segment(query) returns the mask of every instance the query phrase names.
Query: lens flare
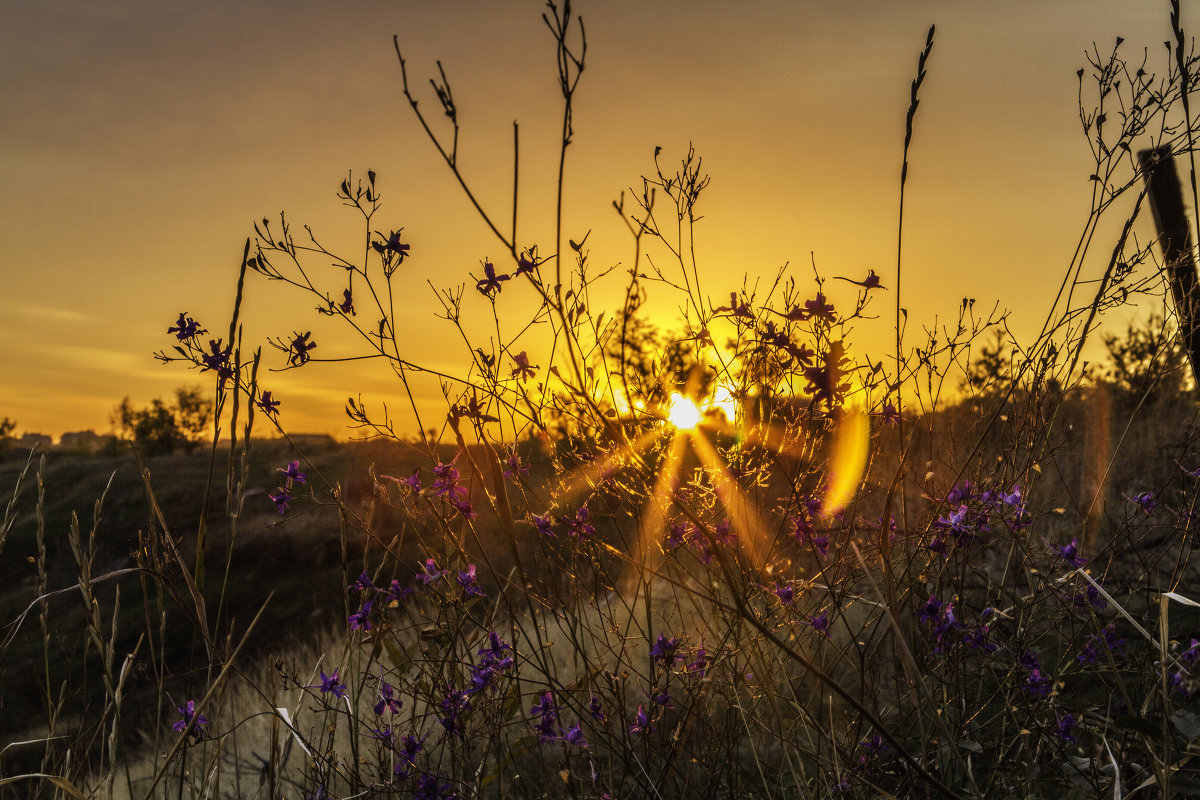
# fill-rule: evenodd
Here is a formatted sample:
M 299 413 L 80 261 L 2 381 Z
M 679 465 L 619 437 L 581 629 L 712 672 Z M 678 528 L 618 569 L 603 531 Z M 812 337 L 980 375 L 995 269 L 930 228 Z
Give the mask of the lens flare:
M 682 430 L 694 429 L 701 420 L 701 412 L 693 401 L 679 393 L 673 393 L 669 399 L 668 421 L 676 428 Z
M 835 514 L 844 508 L 854 495 L 863 476 L 869 450 L 870 428 L 867 416 L 859 411 L 847 411 L 839 422 L 834 435 L 833 449 L 829 473 L 829 487 L 823 502 L 823 512 L 828 515 Z

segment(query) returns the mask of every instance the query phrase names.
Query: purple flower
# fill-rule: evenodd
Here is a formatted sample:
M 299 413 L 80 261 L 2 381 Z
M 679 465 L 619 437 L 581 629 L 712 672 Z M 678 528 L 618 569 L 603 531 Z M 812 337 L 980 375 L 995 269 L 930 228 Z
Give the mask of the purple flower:
M 280 401 L 273 399 L 272 392 L 266 391 L 261 393 L 260 397 L 255 401 L 255 405 L 266 414 L 272 417 L 277 414 Z
M 679 647 L 678 639 L 673 637 L 669 639 L 664 635 L 660 634 L 649 652 L 653 660 L 661 662 L 666 668 L 670 669 L 674 664 L 678 656 L 677 652 Z
M 322 694 L 332 693 L 339 699 L 345 699 L 347 688 L 339 679 L 339 668 L 328 675 L 322 671 L 320 674 L 321 678 L 321 683 L 312 685 L 305 688 L 319 688 Z
M 1050 679 L 1043 671 L 1037 656 L 1031 651 L 1026 650 L 1020 659 L 1020 663 L 1027 673 L 1025 685 L 1021 689 L 1037 696 L 1048 696 L 1050 685 Z
M 522 380 L 533 378 L 536 373 L 537 365 L 531 366 L 526 351 L 523 351 L 511 357 L 516 366 L 512 371 L 512 377 Z
M 398 607 L 414 593 L 414 589 L 410 587 L 401 587 L 398 580 L 393 579 L 387 589 L 382 591 L 386 607 Z
M 553 528 L 553 520 L 550 514 L 544 515 L 534 515 L 532 519 L 536 529 L 540 533 L 546 536 L 557 538 Z
M 272 495 L 268 493 L 268 498 L 275 503 L 279 514 L 284 515 L 292 498 L 286 489 L 280 488 L 277 494 Z
M 507 457 L 503 473 L 503 477 L 508 478 L 515 478 L 522 474 L 529 474 L 529 466 L 522 462 L 518 451 L 515 445 L 509 451 Z
M 514 273 L 514 277 L 523 274 L 534 274 L 538 263 L 536 253 L 537 246 L 535 245 L 524 251 L 519 255 L 517 268 Z
M 372 247 L 379 253 L 385 255 L 388 259 L 394 254 L 398 256 L 398 263 L 402 262 L 410 249 L 410 245 L 400 243 L 400 237 L 403 229 L 391 232 L 386 241 L 376 242 L 372 243 Z
M 216 371 L 222 387 L 233 375 L 233 370 L 229 363 L 232 347 L 221 348 L 222 340 L 209 340 L 210 354 L 201 354 L 202 371 Z
M 486 277 L 477 281 L 477 290 L 481 293 L 489 297 L 500 291 L 502 282 L 509 280 L 511 276 L 505 275 L 497 275 L 494 266 L 491 262 L 483 261 L 483 268 Z
M 299 460 L 294 460 L 289 463 L 287 467 L 276 469 L 283 474 L 289 488 L 290 488 L 293 482 L 307 484 L 308 482 L 305 473 L 299 471 Z
M 1121 653 L 1124 648 L 1125 640 L 1117 635 L 1115 629 L 1115 623 L 1110 623 L 1101 632 L 1090 637 L 1077 657 L 1077 661 L 1081 664 L 1089 664 L 1094 663 L 1107 651 L 1115 656 Z
M 902 418 L 898 410 L 894 404 L 889 401 L 884 406 L 881 413 L 881 420 L 884 425 L 891 426 L 898 425 Z
M 651 696 L 651 699 L 654 704 L 669 708 L 672 700 L 669 690 L 665 688 L 660 692 Z
M 580 540 L 592 536 L 595 532 L 595 528 L 588 522 L 590 514 L 586 504 L 578 509 L 573 519 L 569 519 L 565 520 L 568 528 L 567 533 L 573 538 Z
M 175 732 L 182 732 L 190 726 L 189 735 L 197 739 L 203 738 L 205 734 L 203 728 L 207 722 L 206 716 L 196 714 L 195 700 L 189 700 L 183 705 L 177 706 L 177 712 L 181 715 L 181 719 L 175 722 L 172 727 Z
M 771 591 L 780 601 L 784 605 L 791 605 L 796 598 L 796 595 L 793 583 L 789 581 L 782 584 L 776 583 L 775 588 Z
M 1066 742 L 1077 743 L 1077 739 L 1072 732 L 1076 726 L 1076 719 L 1069 713 L 1061 716 L 1058 720 L 1054 733 L 1061 739 Z
M 198 323 L 193 319 L 186 316 L 186 312 L 181 312 L 175 326 L 168 328 L 167 333 L 175 333 L 179 341 L 184 341 L 207 332 L 201 329 Z
M 1126 496 L 1129 501 L 1135 503 L 1142 511 L 1148 515 L 1153 513 L 1157 507 L 1157 503 L 1152 492 L 1144 491 L 1132 497 Z
M 587 709 L 590 717 L 598 722 L 603 723 L 607 721 L 607 717 L 603 710 L 601 700 L 594 695 L 590 697 Z
M 1053 548 L 1062 558 L 1074 567 L 1078 568 L 1083 566 L 1087 561 L 1079 555 L 1077 541 L 1074 537 L 1068 545 Z
M 809 318 L 814 318 L 832 321 L 835 319 L 834 306 L 826 302 L 825 296 L 819 291 L 815 298 L 805 302 L 805 311 Z
M 576 724 L 570 727 L 562 739 L 565 743 L 585 749 L 589 746 L 584 738 L 581 726 L 581 722 L 576 722 Z
M 348 287 L 344 292 L 344 300 L 337 306 L 343 314 L 352 315 L 356 313 L 353 305 L 352 290 Z
M 439 570 L 434 559 L 431 558 L 426 560 L 420 572 L 416 574 L 415 579 L 421 582 L 423 585 L 428 586 L 448 574 L 448 570 L 443 569 Z
M 402 706 L 402 701 L 394 697 L 394 687 L 385 681 L 381 684 L 381 700 L 374 705 L 374 713 L 381 717 L 385 711 L 390 714 L 399 713 Z
M 831 638 L 829 630 L 829 622 L 826 614 L 823 612 L 820 614 L 812 617 L 804 623 L 810 626 L 816 631 L 823 634 L 827 638 Z
M 1076 608 L 1081 611 L 1086 611 L 1089 605 L 1097 610 L 1104 610 L 1107 606 L 1107 601 L 1094 586 L 1088 585 L 1084 590 L 1076 593 L 1073 597 L 1073 602 Z
M 927 601 L 918 609 L 917 614 L 918 620 L 922 623 L 929 623 L 940 617 L 943 605 L 935 595 L 930 595 Z
M 530 712 L 532 716 L 539 720 L 534 726 L 537 731 L 542 742 L 552 741 L 560 737 L 561 733 L 558 727 L 558 709 L 553 699 L 552 693 L 548 691 L 542 695 L 537 704 L 532 707 Z
M 866 289 L 885 288 L 881 286 L 880 279 L 873 269 L 869 269 L 867 277 L 859 284 Z
M 430 488 L 435 496 L 445 496 L 458 497 L 466 495 L 466 489 L 458 485 L 459 472 L 452 462 L 448 464 L 439 462 L 433 469 L 436 479 Z
M 413 800 L 451 800 L 456 797 L 450 784 L 440 784 L 437 776 L 430 774 L 423 774 L 415 780 Z
M 371 630 L 372 625 L 369 616 L 374 601 L 368 600 L 357 610 L 351 613 L 348 617 L 348 623 L 351 630 L 357 630 L 361 629 L 367 631 Z
M 376 589 L 376 588 L 365 569 L 346 590 L 350 592 L 358 592 Z
M 316 348 L 316 343 L 308 341 L 312 331 L 301 334 L 294 332 L 294 336 L 289 345 L 289 363 L 293 366 L 300 366 L 308 362 L 310 359 L 309 351 Z
M 651 732 L 656 729 L 651 723 L 643 705 L 639 704 L 633 723 L 629 726 L 628 731 L 631 734 L 646 733 Z
M 458 571 L 457 579 L 465 594 L 469 596 L 485 596 L 485 593 L 479 587 L 476 582 L 476 565 L 472 563 L 468 565 L 467 571 Z

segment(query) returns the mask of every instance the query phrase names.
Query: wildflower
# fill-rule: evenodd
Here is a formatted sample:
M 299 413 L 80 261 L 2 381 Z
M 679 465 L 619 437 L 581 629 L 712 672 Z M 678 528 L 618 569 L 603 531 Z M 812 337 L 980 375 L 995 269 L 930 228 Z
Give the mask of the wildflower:
M 520 455 L 515 445 L 509 450 L 503 474 L 504 478 L 515 478 L 522 474 L 528 474 L 530 467 L 521 461 Z
M 376 242 L 372 243 L 372 247 L 380 254 L 386 254 L 389 258 L 391 254 L 396 254 L 399 258 L 399 262 L 402 262 L 410 249 L 410 245 L 401 243 L 400 238 L 403 228 L 398 231 L 394 231 L 390 234 L 385 242 Z
M 386 710 L 389 714 L 400 713 L 402 705 L 402 701 L 394 697 L 394 687 L 385 681 L 381 684 L 381 700 L 374 705 L 374 713 L 381 717 Z
M 805 302 L 805 309 L 810 319 L 814 318 L 832 321 L 835 319 L 834 306 L 826 302 L 825 296 L 819 291 L 815 298 Z
M 791 605 L 796 598 L 796 593 L 793 585 L 790 581 L 781 585 L 777 582 L 775 588 L 771 591 L 780 601 L 784 605 Z
M 460 714 L 471 709 L 470 693 L 466 691 L 452 688 L 447 693 L 441 704 L 446 713 L 444 717 L 438 717 L 439 722 L 449 734 L 462 736 L 465 732 L 465 728 L 460 719 Z
M 458 496 L 466 494 L 466 489 L 458 485 L 459 471 L 453 466 L 453 462 L 446 464 L 439 462 L 433 469 L 436 479 L 430 488 L 435 496 L 444 496 L 451 495 Z
M 468 565 L 467 571 L 459 571 L 457 578 L 460 585 L 463 589 L 465 595 L 472 596 L 483 596 L 486 594 L 479 587 L 476 582 L 476 565 L 472 563 Z
M 306 363 L 310 360 L 309 351 L 316 348 L 316 343 L 308 341 L 312 331 L 301 334 L 295 333 L 293 340 L 289 343 L 289 363 L 293 366 L 300 366 Z
M 1077 661 L 1081 664 L 1089 664 L 1094 663 L 1107 651 L 1115 656 L 1121 653 L 1124 648 L 1125 640 L 1117 636 L 1115 629 L 1115 623 L 1110 623 L 1099 633 L 1092 636 L 1084 645 L 1081 652 L 1077 657 Z
M 494 266 L 491 262 L 483 261 L 483 268 L 486 277 L 477 281 L 477 290 L 490 298 L 496 293 L 501 290 L 501 283 L 510 279 L 510 275 L 497 275 Z
M 456 797 L 450 784 L 440 784 L 436 775 L 425 774 L 416 779 L 413 796 L 414 800 L 450 800 Z
M 1077 743 L 1077 739 L 1072 732 L 1076 726 L 1076 721 L 1073 715 L 1068 713 L 1061 716 L 1058 720 L 1054 733 L 1061 739 L 1066 742 Z
M 339 668 L 338 668 L 328 675 L 322 671 L 320 674 L 322 681 L 318 684 L 311 685 L 305 688 L 319 688 L 322 694 L 332 693 L 339 699 L 345 699 L 347 688 L 339 679 Z
M 883 425 L 893 426 L 897 425 L 902 419 L 897 407 L 889 401 L 884 406 L 881 413 L 881 417 Z
M 863 288 L 868 289 L 883 288 L 880 282 L 880 279 L 873 269 L 869 269 L 867 277 L 860 284 Z
M 428 586 L 448 574 L 448 570 L 439 570 L 434 559 L 431 558 L 426 560 L 419 573 L 415 576 L 416 580 L 420 581 L 423 585 Z
M 1132 497 L 1125 496 L 1129 501 L 1135 503 L 1142 511 L 1148 515 L 1153 513 L 1157 507 L 1157 503 L 1152 492 L 1144 491 Z
M 233 371 L 229 363 L 232 347 L 221 348 L 222 340 L 209 340 L 210 354 L 201 354 L 202 371 L 215 371 L 222 385 L 233 376 Z
M 276 471 L 283 473 L 289 489 L 294 482 L 305 484 L 309 483 L 308 482 L 306 475 L 299 471 L 299 460 L 293 460 L 284 468 L 280 468 Z
M 371 630 L 371 623 L 369 615 L 374 601 L 368 600 L 357 610 L 351 613 L 348 617 L 348 623 L 351 630 L 357 630 L 361 629 L 367 631 Z
M 576 724 L 570 727 L 562 739 L 565 743 L 585 749 L 589 746 L 584 738 L 581 726 L 581 722 L 576 722 Z
M 732 291 L 730 294 L 730 305 L 719 307 L 714 309 L 714 314 L 720 314 L 724 312 L 729 312 L 731 316 L 750 319 L 754 319 L 754 315 L 747 303 L 743 302 L 739 303 L 737 293 Z
M 668 689 L 665 689 L 661 692 L 651 696 L 651 699 L 654 704 L 666 707 L 670 707 L 671 701 L 671 696 Z
M 997 651 L 997 645 L 988 641 L 986 637 L 990 630 L 990 625 L 984 624 L 964 632 L 962 640 L 965 645 L 975 650 L 980 650 L 986 653 L 991 653 Z
M 346 587 L 348 592 L 358 592 L 376 589 L 365 568 L 350 586 Z
M 537 703 L 531 709 L 530 714 L 539 720 L 534 726 L 539 734 L 539 739 L 543 742 L 551 741 L 556 739 L 561 735 L 557 725 L 558 715 L 558 708 L 554 702 L 552 693 L 548 691 L 543 694 Z
M 478 515 L 470 501 L 462 498 L 457 498 L 452 500 L 452 504 L 458 513 L 463 517 L 469 521 L 476 519 Z
M 590 717 L 598 722 L 603 723 L 607 721 L 607 717 L 603 710 L 601 700 L 594 695 L 590 697 L 588 705 L 588 712 Z
M 517 269 L 514 273 L 514 277 L 523 274 L 534 274 L 538 265 L 536 253 L 536 244 L 521 253 L 518 257 Z
M 1022 689 L 1035 695 L 1044 697 L 1049 693 L 1050 679 L 1043 671 L 1037 656 L 1031 651 L 1026 650 L 1020 659 L 1020 664 L 1027 671 L 1026 682 Z
M 943 605 L 935 595 L 930 595 L 928 600 L 918 609 L 917 614 L 918 620 L 922 623 L 928 623 L 939 617 L 942 611 Z
M 275 503 L 278 511 L 281 515 L 285 514 L 292 497 L 286 489 L 280 488 L 275 495 L 268 494 L 268 498 Z
M 1076 593 L 1073 598 L 1073 602 L 1076 608 L 1082 611 L 1086 611 L 1089 605 L 1097 610 L 1104 610 L 1107 606 L 1107 601 L 1094 586 L 1088 585 L 1085 590 Z
M 538 532 L 546 536 L 557 538 L 553 528 L 553 520 L 550 514 L 544 515 L 534 515 L 532 520 Z
M 637 711 L 634 717 L 634 722 L 629 726 L 628 731 L 631 734 L 645 733 L 652 732 L 655 728 L 651 723 L 643 705 L 639 704 Z
M 374 728 L 371 732 L 371 738 L 389 745 L 391 745 L 393 740 L 393 732 L 390 725 L 382 728 Z
M 352 290 L 348 287 L 344 292 L 344 300 L 337 306 L 343 314 L 350 315 L 355 315 L 355 310 L 353 305 Z
M 1083 566 L 1087 560 L 1079 556 L 1077 539 L 1073 538 L 1068 545 L 1053 548 L 1062 558 L 1074 567 L 1078 568 Z
M 402 482 L 407 485 L 412 492 L 420 492 L 422 487 L 419 472 L 419 468 L 414 468 L 414 469 L 411 475 Z
M 829 622 L 826 614 L 823 612 L 820 614 L 812 617 L 804 623 L 810 626 L 816 631 L 823 634 L 827 638 L 831 638 L 829 630 Z
M 662 662 L 667 669 L 671 668 L 678 656 L 677 653 L 679 646 L 678 638 L 673 637 L 669 639 L 664 635 L 660 634 L 651 649 L 650 654 L 653 660 Z
M 673 551 L 683 546 L 690 537 L 690 523 L 684 522 L 679 522 L 672 524 L 666 536 L 665 543 L 667 549 Z
M 581 506 L 577 511 L 574 518 L 565 520 L 568 527 L 568 534 L 573 538 L 580 540 L 591 536 L 595 534 L 595 528 L 588 522 L 590 514 L 586 504 Z
M 199 324 L 193 319 L 186 316 L 186 312 L 181 312 L 175 326 L 167 328 L 167 333 L 174 333 L 179 341 L 184 341 L 206 332 L 200 328 Z
M 1195 682 L 1191 677 L 1193 671 L 1200 659 L 1200 640 L 1192 638 L 1188 649 L 1181 654 L 1179 659 L 1182 663 L 1180 669 L 1170 675 L 1172 685 L 1176 686 L 1185 697 L 1190 697 L 1195 690 Z
M 516 366 L 512 371 L 512 377 L 521 380 L 533 378 L 539 366 L 531 366 L 526 351 L 521 352 L 512 356 L 513 361 Z
M 205 734 L 204 727 L 207 723 L 206 717 L 196 713 L 194 700 L 189 700 L 183 705 L 177 706 L 177 712 L 181 715 L 181 719 L 175 722 L 172 727 L 174 731 L 179 732 L 189 729 L 189 735 L 197 739 L 203 738 Z
M 266 414 L 272 417 L 277 414 L 280 401 L 273 399 L 271 391 L 266 391 L 261 393 L 260 397 L 255 401 L 255 405 Z
M 398 607 L 410 596 L 415 592 L 412 587 L 401 587 L 398 580 L 393 579 L 387 589 L 382 592 L 387 607 Z

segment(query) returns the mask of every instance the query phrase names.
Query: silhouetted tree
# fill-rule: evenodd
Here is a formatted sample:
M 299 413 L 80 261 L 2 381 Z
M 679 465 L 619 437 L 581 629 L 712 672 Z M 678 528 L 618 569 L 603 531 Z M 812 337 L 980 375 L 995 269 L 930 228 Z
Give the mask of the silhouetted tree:
M 114 426 L 122 437 L 131 441 L 148 455 L 157 455 L 171 452 L 180 446 L 189 452 L 200 442 L 212 421 L 213 403 L 196 388 L 182 387 L 176 390 L 174 403 L 169 404 L 158 398 L 153 399 L 150 406 L 139 409 L 134 407 L 129 397 L 125 397 L 115 408 L 111 417 Z
M 1103 339 L 1109 354 L 1109 361 L 1102 371 L 1103 378 L 1136 398 L 1144 396 L 1147 402 L 1162 397 L 1177 396 L 1189 390 L 1192 384 L 1187 352 L 1173 325 L 1167 323 L 1161 314 L 1154 313 L 1147 320 L 1131 322 L 1124 336 L 1108 334 Z

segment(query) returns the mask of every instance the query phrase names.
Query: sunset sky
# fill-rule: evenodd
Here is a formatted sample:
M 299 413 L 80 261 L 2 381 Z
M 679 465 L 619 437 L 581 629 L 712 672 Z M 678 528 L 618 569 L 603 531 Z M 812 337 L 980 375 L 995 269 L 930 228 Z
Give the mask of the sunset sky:
M 209 377 L 155 361 L 151 354 L 172 344 L 165 330 L 183 310 L 220 336 L 227 329 L 240 255 L 253 221 L 286 212 L 298 232 L 306 222 L 334 249 L 361 254 L 360 222 L 333 196 L 348 171 L 375 170 L 384 200 L 378 228 L 403 228 L 412 250 L 400 288 L 410 359 L 449 368 L 466 360 L 456 333 L 436 316 L 434 289 L 460 284 L 501 249 L 472 211 L 403 100 L 392 36 L 397 34 L 424 110 L 440 118 L 428 81 L 441 58 L 461 114 L 460 164 L 486 204 L 507 220 L 511 201 L 512 121 L 521 122 L 521 241 L 549 244 L 559 108 L 552 42 L 538 1 L 357 1 L 7 0 L 0 9 L 0 270 L 0 416 L 17 420 L 17 432 L 106 431 L 111 408 L 128 394 L 136 405 Z M 910 82 L 930 23 L 938 31 L 916 125 L 906 206 L 904 303 L 914 324 L 953 317 L 964 295 L 1011 309 L 1016 333 L 1036 334 L 1070 258 L 1089 207 L 1091 156 L 1079 124 L 1076 75 L 1094 41 L 1107 54 L 1119 34 L 1131 60 L 1148 48 L 1148 70 L 1164 73 L 1170 30 L 1166 2 L 1080 0 L 787 2 L 575 0 L 586 24 L 588 48 L 567 164 L 566 235 L 588 239 L 593 267 L 617 266 L 611 297 L 615 309 L 633 244 L 610 203 L 652 169 L 655 146 L 672 168 L 693 143 L 713 181 L 702 201 L 697 253 L 706 294 L 718 302 L 749 277 L 768 277 L 786 262 L 806 282 L 814 259 L 822 274 L 860 278 L 873 268 L 893 287 L 900 157 Z M 347 435 L 342 407 L 350 394 L 394 408 L 406 426 L 400 390 L 381 362 L 336 366 L 316 363 L 262 380 L 281 400 L 285 428 Z M 243 307 L 248 342 L 312 329 L 321 358 L 355 353 L 353 339 L 317 316 L 301 294 L 252 278 Z M 892 295 L 878 297 L 881 325 L 860 330 L 855 345 L 885 355 Z M 675 301 L 651 286 L 666 328 Z M 421 402 L 434 409 L 437 387 L 424 387 Z M 267 366 L 281 367 L 286 357 L 267 349 Z

